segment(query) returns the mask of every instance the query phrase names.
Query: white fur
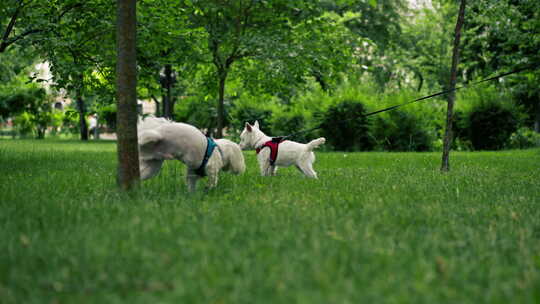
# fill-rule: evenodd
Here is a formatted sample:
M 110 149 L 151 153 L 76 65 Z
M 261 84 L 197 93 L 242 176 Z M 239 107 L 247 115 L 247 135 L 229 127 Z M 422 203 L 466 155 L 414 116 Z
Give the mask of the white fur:
M 187 169 L 186 178 L 189 192 L 195 190 L 196 183 L 200 176 L 195 173 L 203 161 L 207 145 L 207 140 L 203 133 L 193 126 L 186 124 L 173 122 L 162 118 L 148 117 L 138 123 L 139 162 L 141 178 L 143 180 L 153 177 L 158 173 L 164 160 L 176 159 L 184 163 Z M 208 188 L 216 187 L 220 170 L 229 171 L 235 174 L 242 174 L 245 170 L 245 164 L 242 152 L 238 145 L 226 139 L 220 139 L 215 141 L 222 153 L 216 147 L 210 157 L 205 168 L 205 172 L 209 179 Z
M 278 154 L 274 165 L 270 165 L 270 156 L 271 152 L 269 148 L 263 148 L 257 156 L 262 176 L 276 175 L 277 167 L 287 167 L 293 165 L 301 172 L 308 177 L 313 178 L 317 178 L 317 174 L 312 167 L 315 160 L 315 155 L 312 150 L 325 143 L 325 138 L 322 137 L 305 144 L 287 140 L 279 144 Z M 240 145 L 241 149 L 258 148 L 272 139 L 260 130 L 257 120 L 252 127 L 248 122 L 240 136 L 241 140 Z

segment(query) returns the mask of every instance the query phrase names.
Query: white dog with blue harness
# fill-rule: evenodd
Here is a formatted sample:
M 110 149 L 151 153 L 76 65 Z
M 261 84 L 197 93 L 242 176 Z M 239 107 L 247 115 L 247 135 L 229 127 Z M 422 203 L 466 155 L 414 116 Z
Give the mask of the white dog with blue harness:
M 230 171 L 235 174 L 242 174 L 245 170 L 245 163 L 243 154 L 238 144 L 226 139 L 215 140 L 206 136 L 197 128 L 188 124 L 173 122 L 163 118 L 148 117 L 138 123 L 139 162 L 140 172 L 142 180 L 148 179 L 156 175 L 161 168 L 163 161 L 175 159 L 185 163 L 187 170 L 186 179 L 189 192 L 195 191 L 197 180 L 205 176 L 209 177 L 208 188 L 217 186 L 219 170 Z

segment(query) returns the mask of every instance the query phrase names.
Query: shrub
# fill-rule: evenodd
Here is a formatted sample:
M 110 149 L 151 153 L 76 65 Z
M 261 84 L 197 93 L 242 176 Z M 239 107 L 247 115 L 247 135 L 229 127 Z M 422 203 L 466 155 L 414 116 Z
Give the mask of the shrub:
M 56 135 L 59 131 L 60 127 L 62 126 L 62 122 L 64 117 L 64 115 L 63 111 L 57 110 L 53 110 L 53 111 L 51 114 L 51 120 L 50 124 L 51 130 L 51 135 Z
M 271 125 L 270 124 L 270 119 L 272 115 L 272 110 L 263 108 L 257 106 L 245 105 L 234 108 L 232 116 L 233 116 L 233 127 L 237 130 L 241 130 L 244 128 L 245 122 L 253 123 L 257 120 L 261 126 L 261 130 L 267 134 L 270 134 Z
M 107 127 L 108 131 L 113 132 L 116 130 L 116 117 L 117 109 L 116 104 L 112 104 L 102 107 L 98 112 L 98 118 L 99 122 L 103 124 L 104 123 Z M 75 115 L 70 115 L 69 119 L 73 119 Z M 76 117 L 78 122 L 78 113 L 76 113 Z
M 62 132 L 66 132 L 72 134 L 78 133 L 80 128 L 79 123 L 79 114 L 76 110 L 72 109 L 67 109 L 64 113 L 62 120 Z
M 263 95 L 257 97 L 244 94 L 238 100 L 237 98 L 231 108 L 230 115 L 232 131 L 235 132 L 242 132 L 246 122 L 253 123 L 257 120 L 259 123 L 262 131 L 269 135 L 273 135 L 272 133 L 271 118 L 273 114 L 279 107 L 275 100 L 271 96 Z
M 479 150 L 495 150 L 504 148 L 511 134 L 517 130 L 518 124 L 518 120 L 513 111 L 504 107 L 498 103 L 492 102 L 490 103 L 485 103 L 477 107 L 470 113 L 468 123 L 469 128 L 468 130 L 470 140 L 474 149 Z
M 193 96 L 188 98 L 184 99 L 180 103 L 176 105 L 174 113 L 174 120 L 187 123 L 197 127 L 198 128 L 207 130 L 208 135 L 212 135 L 213 130 L 217 127 L 217 117 L 216 100 L 212 98 L 206 98 L 202 96 Z M 226 100 L 225 105 L 224 127 L 230 124 L 228 117 L 227 111 L 229 108 L 229 104 Z
M 368 119 L 364 116 L 366 109 L 362 103 L 351 100 L 345 100 L 329 108 L 326 112 L 322 114 L 322 120 L 321 127 L 323 136 L 328 140 L 328 142 L 334 149 L 342 151 L 369 150 L 373 148 L 374 142 L 371 137 L 369 129 L 370 125 Z
M 521 109 L 513 102 L 508 92 L 493 86 L 480 86 L 459 92 L 457 96 L 456 111 L 462 113 L 460 128 L 466 132 L 461 132 L 461 140 L 470 142 L 474 150 L 494 150 L 504 148 L 508 143 L 510 135 L 515 132 L 523 119 Z
M 432 149 L 432 144 L 433 140 L 431 135 L 423 128 L 420 120 L 412 114 L 399 110 L 388 111 L 385 115 L 377 117 L 374 123 L 373 133 L 377 142 L 377 149 L 393 151 L 428 151 Z
M 34 133 L 36 137 L 41 139 L 44 138 L 46 129 L 53 123 L 52 100 L 47 94 L 45 90 L 36 86 L 31 86 L 17 91 L 6 100 L 9 105 L 11 115 L 17 115 L 14 121 L 20 134 L 24 136 L 30 133 Z
M 277 112 L 272 116 L 271 125 L 272 135 L 277 136 L 282 136 L 289 135 L 293 133 L 305 130 L 307 127 L 307 121 L 305 116 L 301 113 L 291 112 L 292 111 L 287 112 L 281 111 L 282 112 Z M 305 143 L 312 139 L 313 135 L 308 132 L 296 135 L 290 138 L 292 140 Z
M 467 151 L 474 150 L 468 134 L 468 125 L 467 121 L 468 117 L 463 111 L 457 110 L 454 114 L 454 118 L 452 126 L 453 134 L 453 140 L 452 149 L 459 151 Z M 444 135 L 442 133 L 445 129 L 441 129 L 441 142 Z
M 27 112 L 22 112 L 22 113 L 16 116 L 13 120 L 14 127 L 18 134 L 22 137 L 26 137 L 31 134 L 34 131 L 35 125 L 34 121 L 33 123 L 34 116 L 31 114 Z
M 536 147 L 540 146 L 540 134 L 526 127 L 522 127 L 515 132 L 511 134 L 508 144 L 508 148 L 515 148 L 520 149 L 527 148 Z

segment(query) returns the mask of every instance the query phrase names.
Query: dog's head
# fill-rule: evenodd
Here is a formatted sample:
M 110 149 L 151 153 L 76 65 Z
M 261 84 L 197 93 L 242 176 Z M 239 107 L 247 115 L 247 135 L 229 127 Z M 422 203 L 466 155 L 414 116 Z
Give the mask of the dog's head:
M 245 127 L 240 136 L 241 140 L 239 144 L 242 149 L 246 149 L 251 148 L 255 145 L 256 134 L 259 129 L 259 124 L 257 120 L 253 125 L 251 125 L 247 122 L 246 121 Z

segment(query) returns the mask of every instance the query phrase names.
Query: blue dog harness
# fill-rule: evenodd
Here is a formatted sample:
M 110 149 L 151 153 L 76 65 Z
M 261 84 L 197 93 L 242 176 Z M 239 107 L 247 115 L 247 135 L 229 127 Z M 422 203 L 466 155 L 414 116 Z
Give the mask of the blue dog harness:
M 215 142 L 211 137 L 206 137 L 207 139 L 207 146 L 205 154 L 202 162 L 199 168 L 195 170 L 196 174 L 202 177 L 206 176 L 205 168 L 208 162 L 208 161 L 216 147 L 217 147 L 219 151 L 219 148 Z

